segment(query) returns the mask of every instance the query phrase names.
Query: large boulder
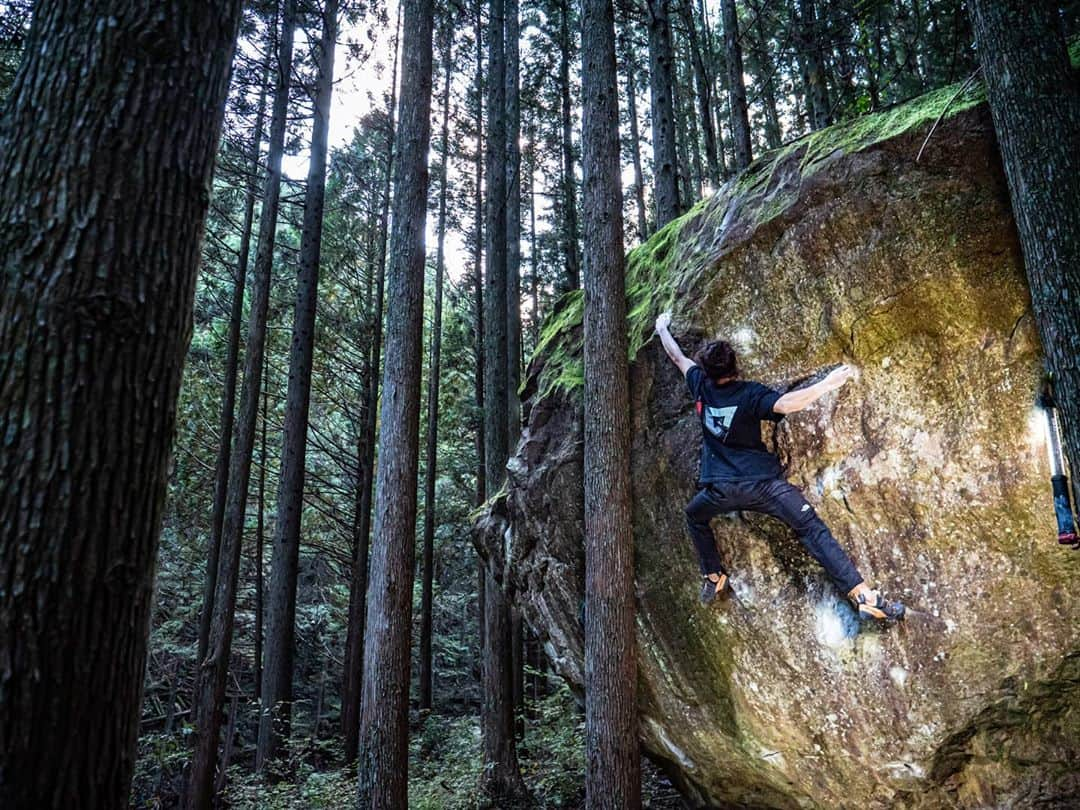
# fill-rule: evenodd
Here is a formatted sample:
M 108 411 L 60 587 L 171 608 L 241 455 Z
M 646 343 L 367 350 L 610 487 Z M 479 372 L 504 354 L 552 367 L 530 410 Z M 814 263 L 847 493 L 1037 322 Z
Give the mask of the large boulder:
M 978 89 L 946 89 L 875 116 L 822 131 L 769 155 L 627 256 L 632 400 L 602 405 L 632 410 L 640 726 L 643 745 L 696 805 L 761 808 L 1080 807 L 1080 554 L 1057 545 L 1046 456 L 1035 402 L 1042 374 L 1041 350 L 988 109 Z M 745 376 L 784 389 L 846 361 L 859 367 L 860 379 L 783 422 L 768 439 L 785 462 L 787 476 L 800 487 L 866 576 L 920 611 L 903 625 L 864 627 L 786 526 L 754 513 L 720 517 L 713 528 L 738 598 L 710 610 L 697 604 L 698 570 L 684 526 L 683 506 L 695 491 L 700 431 L 683 383 L 651 335 L 654 316 L 672 307 L 676 334 L 688 354 L 706 336 L 724 336 L 737 346 Z M 524 386 L 526 426 L 503 488 L 479 519 L 490 550 L 507 561 L 509 584 L 561 673 L 579 690 L 583 682 L 583 554 L 581 298 L 571 295 L 547 321 Z

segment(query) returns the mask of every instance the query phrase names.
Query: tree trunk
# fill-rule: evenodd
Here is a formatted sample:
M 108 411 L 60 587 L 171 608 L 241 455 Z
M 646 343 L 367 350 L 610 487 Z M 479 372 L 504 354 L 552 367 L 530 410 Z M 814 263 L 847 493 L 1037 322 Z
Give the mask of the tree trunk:
M 752 160 L 752 149 L 746 97 L 746 91 L 743 75 L 743 65 L 737 14 L 735 0 L 721 0 L 723 19 L 725 51 L 728 71 L 728 85 L 730 112 L 735 154 L 735 169 L 740 170 L 746 168 Z
M 640 759 L 637 721 L 633 557 L 630 473 L 630 407 L 611 407 L 611 403 L 629 403 L 621 181 L 620 176 L 616 65 L 611 0 L 583 0 L 582 31 L 584 213 L 586 248 L 584 326 L 585 354 L 585 515 L 586 598 L 585 613 L 586 808 L 618 810 L 640 807 Z
M 240 7 L 234 2 L 97 3 L 92 14 L 80 4 L 38 0 L 22 64 L 0 118 L 0 284 L 0 435 L 4 436 L 0 464 L 0 785 L 0 806 L 13 809 L 126 806 L 135 757 L 155 563 L 181 372 L 192 329 L 193 295 Z
M 650 83 L 652 122 L 654 189 L 657 230 L 679 215 L 679 194 L 677 180 L 678 166 L 676 148 L 674 101 L 674 60 L 668 12 L 668 0 L 645 0 L 648 15 L 649 41 Z
M 515 740 L 519 741 L 523 738 L 525 729 L 524 718 L 524 623 L 520 611 L 514 609 L 511 615 L 511 658 L 512 680 L 512 696 Z
M 475 94 L 477 144 L 475 156 L 474 235 L 473 289 L 474 323 L 474 391 L 476 407 L 476 422 L 474 429 L 477 459 L 476 480 L 476 506 L 482 505 L 486 499 L 486 453 L 484 423 L 484 393 L 485 389 L 484 364 L 485 331 L 484 327 L 483 258 L 484 230 L 483 165 L 485 144 L 483 122 L 483 92 L 484 80 L 483 57 L 482 0 L 476 0 L 474 29 L 476 45 L 476 69 L 474 82 Z M 482 635 L 483 619 L 482 610 L 480 624 Z M 480 587 L 479 594 L 484 592 Z
M 243 304 L 257 192 L 260 152 L 264 124 L 267 90 L 271 66 L 270 57 L 274 53 L 273 42 L 276 25 L 276 18 L 272 23 L 257 110 L 255 126 L 248 157 L 245 207 L 238 258 L 235 272 L 225 368 L 224 388 L 222 398 L 219 445 L 215 471 L 215 486 L 203 597 L 196 661 L 202 661 L 206 654 L 220 554 L 221 534 L 226 500 L 235 406 L 235 398 L 241 329 L 243 318 Z
M 691 182 L 687 183 L 685 209 L 689 209 L 701 195 L 706 177 L 701 158 L 701 143 L 694 106 L 694 83 L 689 54 L 684 50 L 684 59 L 680 60 L 682 64 L 680 86 L 680 115 L 686 123 L 685 139 L 686 147 L 689 153 L 689 166 Z
M 257 506 L 255 544 L 254 670 L 254 678 L 255 700 L 261 702 L 261 694 L 264 624 L 264 567 L 263 554 L 265 542 L 265 495 L 267 452 L 267 444 L 266 440 L 268 395 L 267 387 L 264 384 L 262 394 L 259 473 L 257 488 Z M 266 379 L 267 371 L 266 357 L 264 356 L 263 378 Z
M 573 43 L 570 32 L 569 20 L 571 9 L 569 0 L 560 0 L 560 35 L 559 39 L 563 169 L 562 184 L 564 213 L 563 230 L 564 258 L 566 274 L 563 284 L 563 291 L 578 289 L 581 285 L 579 250 L 579 233 L 577 216 L 576 185 L 572 131 L 569 67 Z
M 363 692 L 361 704 L 358 803 L 362 808 L 399 808 L 407 806 L 408 770 L 408 697 L 417 482 L 424 269 L 428 181 L 427 158 L 430 136 L 433 0 L 403 0 L 402 83 L 400 121 L 395 137 L 394 195 L 387 291 L 396 316 L 388 321 L 380 428 L 374 535 L 365 637 Z
M 263 671 L 260 719 L 256 754 L 256 771 L 261 771 L 277 756 L 282 740 L 288 740 L 291 720 L 296 598 L 306 453 L 324 205 L 329 116 L 333 85 L 334 59 L 338 22 L 338 0 L 325 0 L 314 103 L 314 117 L 304 207 L 283 438 L 283 456 L 278 488 L 268 615 L 266 661 Z
M 484 392 L 485 480 L 490 492 L 502 486 L 509 452 L 507 421 L 508 402 L 507 309 L 507 211 L 506 207 L 507 187 L 506 69 L 504 39 L 504 0 L 490 0 L 488 35 L 488 138 L 486 147 L 487 203 L 487 256 L 484 292 Z M 523 794 L 514 747 L 512 720 L 512 688 L 509 663 L 510 625 L 509 604 L 496 577 L 500 573 L 498 560 L 488 560 L 484 614 L 483 695 L 481 727 L 485 765 L 481 789 L 496 803 Z
M 687 32 L 696 88 L 696 96 L 703 133 L 705 154 L 709 180 L 714 188 L 718 188 L 721 180 L 721 169 L 717 154 L 716 134 L 711 113 L 712 106 L 711 93 L 711 84 L 708 77 L 698 38 L 697 24 L 691 0 L 679 0 L 679 7 Z
M 1056 4 L 1044 1 L 1035 2 L 971 0 L 971 16 L 1031 290 L 1032 304 L 1050 371 L 1054 373 L 1055 393 L 1061 415 L 1064 448 L 1073 476 L 1074 492 L 1080 472 L 1080 206 L 1080 82 L 1070 62 Z
M 539 342 L 540 311 L 539 304 L 539 261 L 536 222 L 536 150 L 535 142 L 531 146 L 530 154 L 529 191 L 530 237 L 530 290 L 531 306 L 530 313 L 531 351 L 534 351 Z
M 285 0 L 280 50 L 278 56 L 279 72 L 272 113 L 267 174 L 260 220 L 260 230 L 254 270 L 253 293 L 246 346 L 244 373 L 236 430 L 236 441 L 231 460 L 227 502 L 222 533 L 221 555 L 207 655 L 199 664 L 196 721 L 197 731 L 186 804 L 190 810 L 206 810 L 211 804 L 223 704 L 230 658 L 241 543 L 248 493 L 263 367 L 271 274 L 280 190 L 281 164 L 287 118 L 295 20 L 295 0 Z
M 519 62 L 519 0 L 506 0 L 505 46 L 506 66 L 507 178 L 506 231 L 507 316 L 508 404 L 507 409 L 508 431 L 508 445 L 511 449 L 516 446 L 521 426 L 521 405 L 518 393 L 521 381 L 522 348 L 521 331 L 521 195 L 520 174 L 521 164 L 520 141 Z
M 799 0 L 799 10 L 796 24 L 799 35 L 800 44 L 799 51 L 805 63 L 805 83 L 807 87 L 807 104 L 811 129 L 816 131 L 832 124 L 832 117 L 820 40 L 821 32 L 817 22 L 815 4 L 814 0 Z
M 374 469 L 384 311 L 385 273 L 392 170 L 395 155 L 397 90 L 397 68 L 401 39 L 402 6 L 399 4 L 394 50 L 386 148 L 380 216 L 377 231 L 379 235 L 375 268 L 376 292 L 371 321 L 371 343 L 366 372 L 366 388 L 365 421 L 362 446 L 357 450 L 361 476 L 356 537 L 354 541 L 355 552 L 350 590 L 350 603 L 346 645 L 344 680 L 342 694 L 342 721 L 344 737 L 344 761 L 348 764 L 355 762 L 358 751 L 364 666 L 366 615 L 368 585 L 372 492 L 375 477 Z
M 728 172 L 725 141 L 724 143 L 720 98 L 723 94 L 716 91 L 718 79 L 723 71 L 717 69 L 715 62 L 715 53 L 712 41 L 711 28 L 707 10 L 704 0 L 698 0 L 698 15 L 701 20 L 705 63 L 705 75 L 710 87 L 710 95 L 712 102 L 706 114 L 713 123 L 717 141 L 717 156 L 722 179 L 727 177 Z
M 527 803 L 527 793 L 518 768 L 514 730 L 511 604 L 502 584 L 493 572 L 490 561 L 484 571 L 484 629 L 482 655 L 482 693 L 481 724 L 484 764 L 482 791 L 496 806 L 519 806 Z
M 433 677 L 432 654 L 433 564 L 433 553 L 435 522 L 435 491 L 437 467 L 437 447 L 441 366 L 441 341 L 447 207 L 447 189 L 449 150 L 449 102 L 452 77 L 452 54 L 453 30 L 447 25 L 442 32 L 445 78 L 442 107 L 440 185 L 435 288 L 428 377 L 427 430 L 424 502 L 424 528 L 422 558 L 422 592 L 419 651 L 419 709 L 432 709 Z
M 626 60 L 628 113 L 630 121 L 630 129 L 631 137 L 630 141 L 632 161 L 634 173 L 634 186 L 637 215 L 638 238 L 640 242 L 645 242 L 648 233 L 644 194 L 644 182 L 638 145 L 640 141 L 636 101 L 636 63 L 634 55 L 632 42 L 625 50 Z
M 776 149 L 782 144 L 782 137 L 777 105 L 774 80 L 776 68 L 769 52 L 770 47 L 763 20 L 764 6 L 759 3 L 750 3 L 754 14 L 755 29 L 757 42 L 753 50 L 755 63 L 760 83 L 761 100 L 764 112 L 766 143 L 769 149 Z

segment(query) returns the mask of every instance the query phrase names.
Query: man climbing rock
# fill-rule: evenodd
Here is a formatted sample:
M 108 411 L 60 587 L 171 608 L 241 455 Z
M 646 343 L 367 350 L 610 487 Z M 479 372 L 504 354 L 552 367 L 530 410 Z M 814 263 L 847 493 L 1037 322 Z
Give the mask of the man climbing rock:
M 761 439 L 761 420 L 780 421 L 785 415 L 802 410 L 827 393 L 842 386 L 855 375 L 851 366 L 840 366 L 814 385 L 782 394 L 759 383 L 739 379 L 736 353 L 727 341 L 706 342 L 693 360 L 685 356 L 669 331 L 670 313 L 664 313 L 656 320 L 656 330 L 670 359 L 682 371 L 702 425 L 703 444 L 697 493 L 685 508 L 688 529 L 698 554 L 703 580 L 701 594 L 702 604 L 712 604 L 727 588 L 728 576 L 718 552 L 709 521 L 723 512 L 756 511 L 776 517 L 795 530 L 803 545 L 857 609 L 860 617 L 879 619 L 904 619 L 905 607 L 901 603 L 888 601 L 877 591 L 868 587 L 853 563 L 797 488 L 784 479 L 778 457 L 767 450 Z

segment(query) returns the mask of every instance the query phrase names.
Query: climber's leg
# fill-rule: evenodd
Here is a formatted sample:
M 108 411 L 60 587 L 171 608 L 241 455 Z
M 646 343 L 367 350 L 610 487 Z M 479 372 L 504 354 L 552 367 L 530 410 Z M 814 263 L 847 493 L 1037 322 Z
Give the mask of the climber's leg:
M 758 489 L 762 502 L 752 508 L 776 517 L 794 529 L 799 539 L 813 558 L 820 563 L 840 590 L 847 595 L 863 583 L 863 579 L 852 561 L 808 502 L 799 489 L 783 479 L 774 479 L 760 483 Z
M 759 488 L 761 503 L 751 508 L 777 517 L 795 530 L 800 540 L 814 559 L 820 563 L 834 582 L 854 603 L 861 617 L 880 619 L 903 619 L 906 611 L 903 603 L 887 601 L 878 591 L 869 588 L 851 560 L 799 490 L 784 479 L 775 479 L 761 483 Z
M 699 558 L 699 563 L 703 579 L 700 596 L 702 604 L 709 605 L 725 592 L 727 585 L 728 577 L 719 556 L 710 524 L 711 519 L 723 512 L 738 508 L 729 504 L 723 492 L 708 486 L 699 491 L 685 509 L 687 526 Z
M 711 519 L 726 511 L 731 511 L 731 507 L 725 507 L 725 499 L 722 493 L 710 486 L 704 486 L 685 507 L 686 523 L 697 553 L 702 576 L 726 573 L 719 556 L 710 524 Z

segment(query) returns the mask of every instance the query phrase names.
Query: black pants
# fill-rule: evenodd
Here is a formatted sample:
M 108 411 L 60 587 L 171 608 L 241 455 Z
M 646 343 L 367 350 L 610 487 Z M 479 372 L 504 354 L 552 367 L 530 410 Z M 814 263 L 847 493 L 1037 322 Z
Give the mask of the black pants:
M 756 511 L 776 517 L 792 528 L 811 556 L 823 566 L 830 577 L 845 594 L 863 580 L 850 558 L 837 542 L 829 530 L 797 488 L 785 480 L 778 478 L 760 481 L 716 482 L 701 489 L 685 508 L 688 529 L 698 554 L 702 575 L 724 571 L 709 522 L 720 513 L 739 511 Z

